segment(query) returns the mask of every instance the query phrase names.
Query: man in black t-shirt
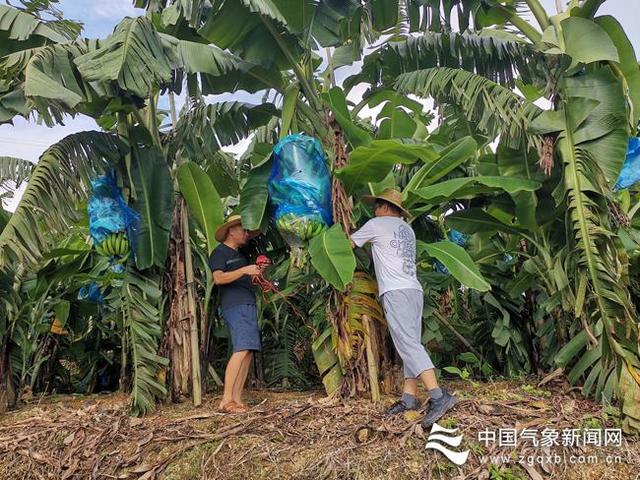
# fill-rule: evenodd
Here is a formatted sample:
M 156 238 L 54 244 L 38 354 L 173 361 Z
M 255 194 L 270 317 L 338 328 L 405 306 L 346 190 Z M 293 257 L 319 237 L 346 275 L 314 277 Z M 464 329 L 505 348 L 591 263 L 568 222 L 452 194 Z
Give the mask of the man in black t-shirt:
M 211 254 L 209 264 L 213 273 L 214 283 L 220 287 L 222 313 L 231 335 L 233 353 L 225 369 L 224 392 L 218 409 L 225 412 L 242 412 L 247 410 L 247 406 L 242 402 L 242 394 L 254 351 L 261 351 L 261 342 L 258 328 L 255 291 L 252 282 L 252 277 L 260 273 L 260 267 L 254 264 L 250 265 L 247 259 L 237 250 L 258 232 L 249 232 L 243 228 L 240 215 L 232 215 L 216 232 L 215 237 L 220 243 Z

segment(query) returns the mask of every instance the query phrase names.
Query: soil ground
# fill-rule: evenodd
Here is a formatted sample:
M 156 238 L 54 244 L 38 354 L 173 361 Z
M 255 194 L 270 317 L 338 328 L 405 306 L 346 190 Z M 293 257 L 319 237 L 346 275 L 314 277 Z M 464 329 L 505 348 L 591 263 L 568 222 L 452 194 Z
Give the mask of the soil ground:
M 534 431 L 540 442 L 543 430 L 560 434 L 566 429 L 617 431 L 620 423 L 615 409 L 587 400 L 560 379 L 537 387 L 537 378 L 520 381 L 446 382 L 460 401 L 438 424 L 457 431 L 449 436 L 463 435 L 461 445 L 448 447 L 454 451 L 470 451 L 466 462 L 460 467 L 450 461 L 440 451 L 424 448 L 430 433 L 423 430 L 417 413 L 387 419 L 380 411 L 395 399 L 387 395 L 378 405 L 365 399 L 327 400 L 321 391 L 289 392 L 254 390 L 247 392 L 252 409 L 245 414 L 220 414 L 216 409 L 219 396 L 208 395 L 197 409 L 188 403 L 160 406 L 154 413 L 142 418 L 129 417 L 126 395 L 46 396 L 0 417 L 0 479 L 120 479 L 133 478 L 175 480 L 204 479 L 475 479 L 563 479 L 640 480 L 640 438 L 623 435 L 619 445 L 562 446 L 533 446 L 533 439 L 518 438 L 515 447 L 499 446 L 500 428 Z M 482 431 L 496 433 L 496 441 L 481 441 L 478 435 Z

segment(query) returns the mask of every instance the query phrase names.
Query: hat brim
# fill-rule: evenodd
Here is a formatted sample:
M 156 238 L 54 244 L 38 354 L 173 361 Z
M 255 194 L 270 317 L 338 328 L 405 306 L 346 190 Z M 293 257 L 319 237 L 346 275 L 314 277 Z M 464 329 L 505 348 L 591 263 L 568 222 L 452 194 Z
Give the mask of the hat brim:
M 241 219 L 234 219 L 234 220 L 226 222 L 219 227 L 216 231 L 214 236 L 216 240 L 221 243 L 225 240 L 228 230 L 232 227 L 238 225 L 242 225 Z M 256 237 L 261 233 L 260 230 L 249 231 L 248 239 L 252 239 Z
M 393 201 L 386 198 L 380 196 L 370 195 L 365 195 L 360 198 L 364 203 L 373 204 L 377 200 L 382 200 L 391 204 L 392 204 L 400 209 L 406 218 L 410 218 L 411 214 L 404 208 L 399 204 Z
M 236 219 L 223 223 L 216 231 L 214 236 L 215 236 L 216 241 L 220 242 L 224 241 L 227 235 L 228 230 L 233 226 L 241 224 L 241 219 Z

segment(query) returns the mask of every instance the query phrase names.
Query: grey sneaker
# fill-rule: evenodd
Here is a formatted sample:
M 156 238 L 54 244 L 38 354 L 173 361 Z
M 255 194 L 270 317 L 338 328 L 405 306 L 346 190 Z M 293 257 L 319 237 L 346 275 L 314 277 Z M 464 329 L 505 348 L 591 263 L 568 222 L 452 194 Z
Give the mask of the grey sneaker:
M 418 401 L 413 407 L 408 407 L 402 400 L 398 400 L 385 410 L 384 414 L 387 416 L 391 416 L 399 414 L 411 410 L 420 410 L 421 405 Z
M 457 403 L 457 399 L 445 389 L 442 387 L 443 396 L 438 399 L 429 399 L 428 404 L 429 408 L 421 422 L 423 428 L 425 429 L 429 428 Z

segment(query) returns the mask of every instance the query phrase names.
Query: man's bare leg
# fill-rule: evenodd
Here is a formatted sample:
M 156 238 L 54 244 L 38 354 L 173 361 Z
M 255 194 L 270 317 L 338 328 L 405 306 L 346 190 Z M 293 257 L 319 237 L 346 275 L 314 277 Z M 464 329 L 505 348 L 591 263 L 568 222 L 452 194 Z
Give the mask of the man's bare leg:
M 413 395 L 414 397 L 417 396 L 417 379 L 413 378 L 405 378 L 404 381 L 403 393 L 406 394 Z
M 232 398 L 238 405 L 244 406 L 244 403 L 242 401 L 242 395 L 250 367 L 252 362 L 253 354 L 251 351 L 247 351 L 247 354 L 242 363 L 234 384 L 232 392 Z
M 431 368 L 424 371 L 420 374 L 420 377 L 427 390 L 431 390 L 435 389 L 439 387 L 436 377 L 435 373 L 435 369 Z
M 219 409 L 233 402 L 233 389 L 244 361 L 250 351 L 244 351 L 234 352 L 229 360 L 229 361 L 225 370 L 225 375 L 223 395 L 219 405 Z
M 438 388 L 438 383 L 436 378 L 434 369 L 428 369 L 421 373 L 420 378 L 428 391 L 437 388 Z M 417 387 L 418 383 L 416 378 L 405 378 L 404 383 L 403 392 L 410 395 L 417 396 Z

